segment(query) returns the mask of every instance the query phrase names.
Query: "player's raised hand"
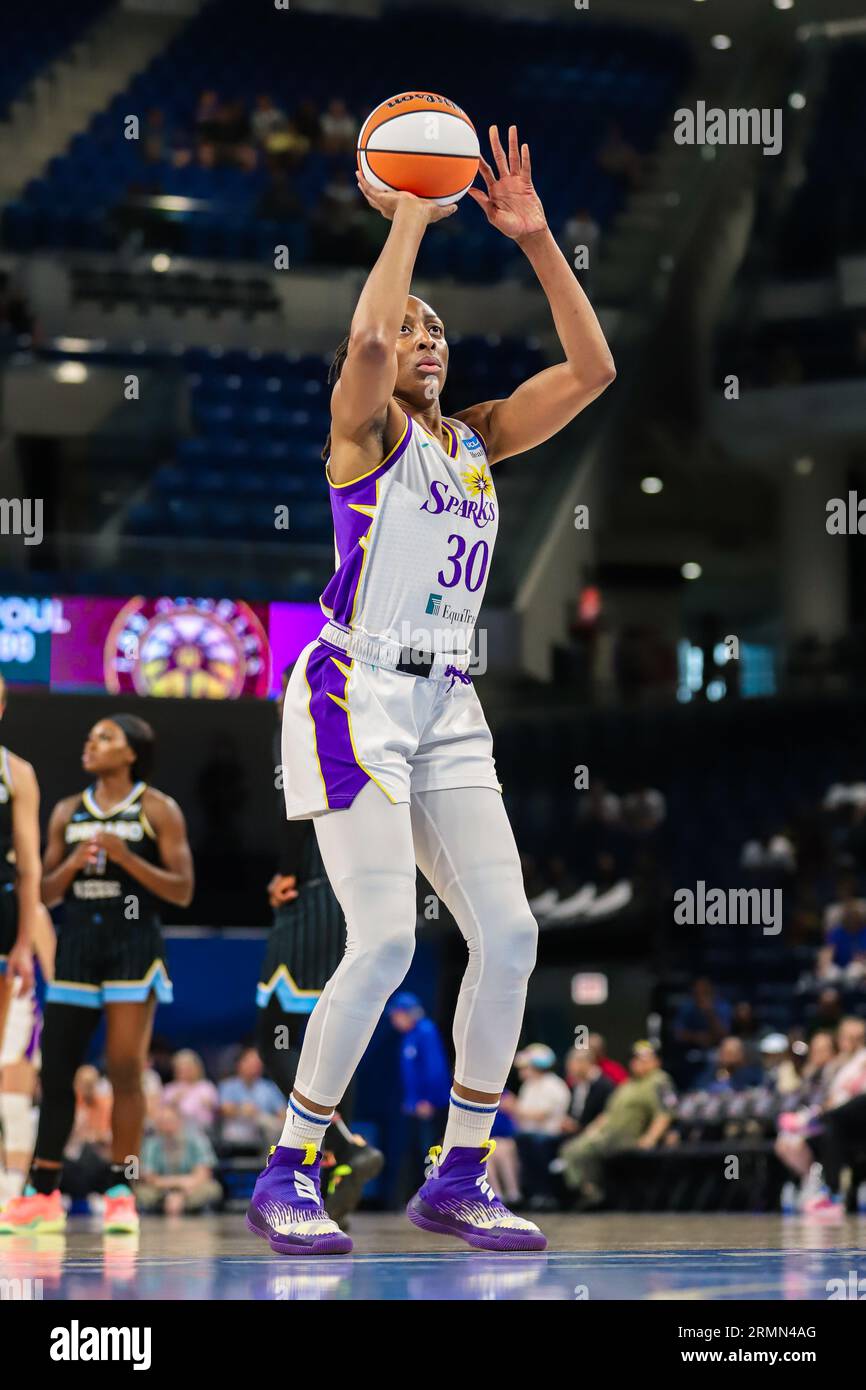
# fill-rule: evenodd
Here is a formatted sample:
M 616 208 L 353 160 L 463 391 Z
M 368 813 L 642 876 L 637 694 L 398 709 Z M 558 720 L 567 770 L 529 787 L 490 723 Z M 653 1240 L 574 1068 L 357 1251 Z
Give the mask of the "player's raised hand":
M 492 154 L 496 165 L 496 171 L 481 157 L 479 171 L 486 185 L 486 194 L 475 188 L 468 189 L 468 194 L 484 211 L 491 225 L 508 237 L 517 241 L 547 226 L 544 210 L 532 183 L 530 151 L 526 143 L 519 147 L 516 126 L 509 126 L 507 158 L 500 141 L 497 127 L 493 125 L 489 130 Z
M 373 185 L 356 169 L 356 179 L 360 190 L 369 204 L 389 221 L 393 220 L 400 202 L 410 201 L 426 212 L 428 224 L 445 219 L 457 211 L 457 203 L 441 205 L 429 199 L 419 198 L 409 192 L 394 190 L 380 190 Z

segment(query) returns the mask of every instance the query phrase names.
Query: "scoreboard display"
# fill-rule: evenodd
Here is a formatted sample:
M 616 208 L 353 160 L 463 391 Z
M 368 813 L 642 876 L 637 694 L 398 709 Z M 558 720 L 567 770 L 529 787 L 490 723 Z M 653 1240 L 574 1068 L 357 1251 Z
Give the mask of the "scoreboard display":
M 233 598 L 174 596 L 116 598 L 68 595 L 51 597 L 0 596 L 0 671 L 9 685 L 65 692 L 129 693 L 155 697 L 204 699 L 269 698 L 279 692 L 282 671 L 319 632 L 325 619 L 317 604 L 284 603 L 252 604 Z

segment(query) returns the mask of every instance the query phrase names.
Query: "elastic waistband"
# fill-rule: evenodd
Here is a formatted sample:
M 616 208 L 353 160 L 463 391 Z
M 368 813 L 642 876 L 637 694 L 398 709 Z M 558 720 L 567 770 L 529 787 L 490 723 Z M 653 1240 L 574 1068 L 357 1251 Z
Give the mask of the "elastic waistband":
M 442 679 L 455 672 L 465 673 L 471 661 L 471 652 L 455 653 L 424 651 L 405 648 L 395 641 L 345 629 L 330 621 L 323 626 L 318 639 L 338 647 L 354 660 L 409 675 L 420 676 L 431 679 Z

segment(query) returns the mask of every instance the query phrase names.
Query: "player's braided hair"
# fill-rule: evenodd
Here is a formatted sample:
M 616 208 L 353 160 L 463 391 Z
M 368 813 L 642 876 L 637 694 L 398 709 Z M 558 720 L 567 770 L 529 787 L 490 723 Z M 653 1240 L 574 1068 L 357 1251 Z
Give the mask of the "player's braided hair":
M 332 388 L 340 376 L 348 354 L 349 336 L 348 333 L 335 350 L 334 356 L 328 372 L 328 385 Z M 331 434 L 329 430 L 321 455 L 322 460 L 326 461 L 329 457 L 331 446 Z

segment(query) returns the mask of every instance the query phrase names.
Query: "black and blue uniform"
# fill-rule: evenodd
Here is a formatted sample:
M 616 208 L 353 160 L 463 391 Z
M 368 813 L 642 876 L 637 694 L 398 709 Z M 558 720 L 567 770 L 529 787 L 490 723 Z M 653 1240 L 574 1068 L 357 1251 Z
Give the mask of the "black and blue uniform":
M 17 898 L 15 890 L 15 878 L 16 874 L 13 832 L 13 790 L 7 750 L 0 745 L 0 975 L 5 973 L 7 960 L 17 936 Z
M 58 936 L 55 976 L 47 991 L 47 1002 L 97 1009 L 110 1002 L 143 1002 L 153 991 L 161 1003 L 173 1002 L 172 984 L 168 975 L 158 899 L 103 853 L 96 863 L 79 872 L 68 887 Z M 138 781 L 123 801 L 106 812 L 99 809 L 92 786 L 83 793 L 65 828 L 64 837 L 68 852 L 99 832 L 110 833 L 124 840 L 136 854 L 155 866 L 161 863 L 155 834 L 144 811 L 143 800 L 148 784 Z

